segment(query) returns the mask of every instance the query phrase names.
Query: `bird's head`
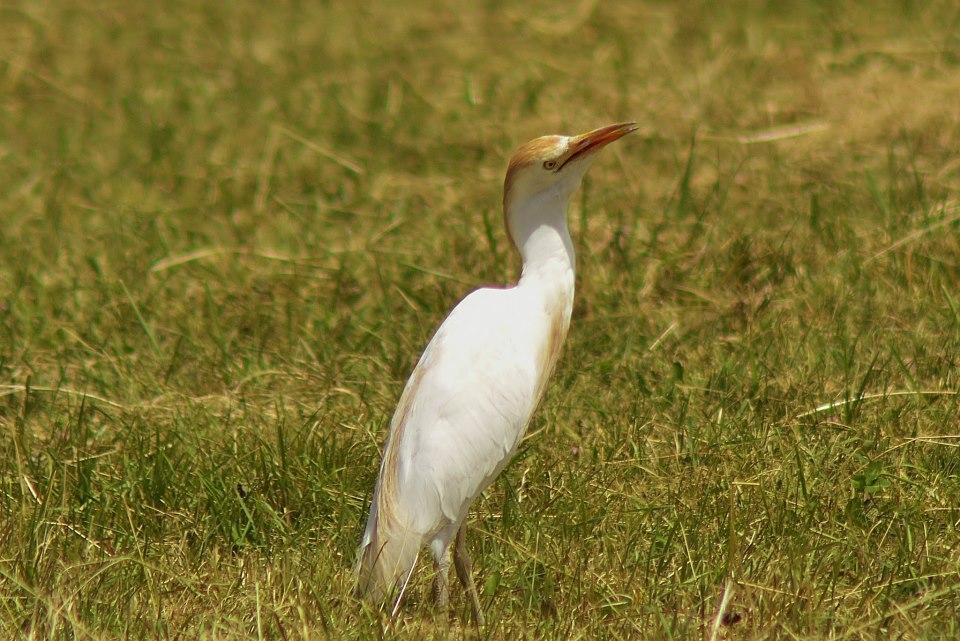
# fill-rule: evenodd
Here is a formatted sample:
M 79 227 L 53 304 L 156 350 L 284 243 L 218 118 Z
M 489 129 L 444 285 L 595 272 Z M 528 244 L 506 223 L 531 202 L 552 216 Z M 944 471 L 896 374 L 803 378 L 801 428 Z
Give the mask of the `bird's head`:
M 511 214 L 514 210 L 522 209 L 521 203 L 544 199 L 548 201 L 560 200 L 565 208 L 570 197 L 578 188 L 584 175 L 596 158 L 596 154 L 601 148 L 638 129 L 634 122 L 606 126 L 586 133 L 574 136 L 562 136 L 554 135 L 537 138 L 522 145 L 511 156 L 504 183 L 504 210 L 508 233 L 513 237 Z

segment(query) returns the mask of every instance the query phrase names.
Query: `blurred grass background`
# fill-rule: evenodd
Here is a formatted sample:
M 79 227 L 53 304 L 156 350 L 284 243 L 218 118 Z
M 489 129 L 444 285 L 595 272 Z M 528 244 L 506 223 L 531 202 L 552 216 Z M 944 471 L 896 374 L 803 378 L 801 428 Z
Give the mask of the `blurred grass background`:
M 960 466 L 958 418 L 960 159 L 960 10 L 954 2 L 554 2 L 458 4 L 436 0 L 359 4 L 339 2 L 13 2 L 0 9 L 0 636 L 33 639 L 199 638 L 796 639 L 953 638 L 960 634 Z M 390 626 L 350 597 L 351 569 L 387 423 L 406 376 L 443 315 L 472 287 L 513 279 L 518 263 L 500 227 L 501 172 L 514 145 L 545 133 L 575 133 L 631 118 L 642 130 L 608 151 L 588 177 L 570 216 L 579 254 L 578 297 L 566 352 L 516 461 L 476 506 L 471 544 L 490 625 L 477 631 L 458 592 L 449 614 L 432 610 L 427 569 L 422 568 L 397 621 Z

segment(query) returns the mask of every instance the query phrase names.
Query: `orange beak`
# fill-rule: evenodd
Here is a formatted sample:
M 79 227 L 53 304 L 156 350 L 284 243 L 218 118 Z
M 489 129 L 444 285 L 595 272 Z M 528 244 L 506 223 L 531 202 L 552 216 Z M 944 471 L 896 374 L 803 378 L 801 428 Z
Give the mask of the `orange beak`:
M 609 125 L 574 137 L 570 143 L 568 152 L 559 161 L 558 171 L 570 161 L 594 153 L 609 144 L 638 129 L 635 121 L 617 124 Z

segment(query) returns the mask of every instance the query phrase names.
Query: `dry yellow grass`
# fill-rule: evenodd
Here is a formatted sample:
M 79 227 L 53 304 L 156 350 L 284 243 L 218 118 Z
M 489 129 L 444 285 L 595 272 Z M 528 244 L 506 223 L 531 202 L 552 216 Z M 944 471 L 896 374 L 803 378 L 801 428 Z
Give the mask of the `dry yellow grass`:
M 41 3 L 14 0 L 0 8 L 0 460 L 0 637 L 36 639 L 195 638 L 668 638 L 935 639 L 960 635 L 958 414 L 960 127 L 960 16 L 954 2 L 843 3 L 559 2 L 458 4 L 434 0 L 358 5 L 337 2 Z M 595 166 L 571 215 L 579 256 L 578 296 L 567 349 L 520 456 L 478 506 L 476 551 L 489 628 L 473 631 L 458 599 L 448 616 L 431 610 L 421 575 L 399 617 L 390 625 L 349 597 L 352 561 L 387 419 L 416 357 L 444 313 L 475 284 L 508 282 L 517 266 L 500 226 L 500 191 L 506 157 L 518 143 L 544 133 L 574 132 L 629 118 L 643 129 Z

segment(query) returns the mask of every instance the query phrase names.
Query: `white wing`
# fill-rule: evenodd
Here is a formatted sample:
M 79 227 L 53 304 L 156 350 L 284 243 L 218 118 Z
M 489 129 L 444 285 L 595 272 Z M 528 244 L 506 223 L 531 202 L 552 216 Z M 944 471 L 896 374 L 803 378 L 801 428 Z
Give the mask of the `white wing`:
M 481 289 L 468 296 L 451 312 L 427 347 L 408 383 L 409 405 L 405 416 L 396 416 L 390 446 L 396 448 L 397 495 L 393 497 L 399 519 L 426 537 L 444 526 L 462 519 L 471 503 L 509 461 L 537 404 L 539 342 L 524 301 L 513 290 Z
M 427 347 L 407 383 L 392 420 L 369 517 L 361 545 L 359 584 L 361 592 L 381 596 L 412 569 L 419 548 L 447 527 L 461 523 L 473 499 L 493 481 L 512 456 L 535 409 L 569 322 L 570 300 L 550 309 L 541 298 L 513 289 L 480 289 L 467 296 L 446 318 Z

